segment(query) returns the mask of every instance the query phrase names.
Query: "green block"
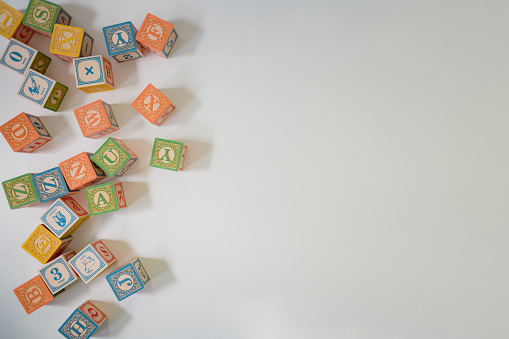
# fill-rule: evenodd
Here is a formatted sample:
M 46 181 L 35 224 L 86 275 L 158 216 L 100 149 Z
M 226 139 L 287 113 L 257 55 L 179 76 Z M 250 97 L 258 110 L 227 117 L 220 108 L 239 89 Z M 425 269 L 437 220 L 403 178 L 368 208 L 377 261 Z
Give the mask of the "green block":
M 49 96 L 44 105 L 44 108 L 51 110 L 56 112 L 60 106 L 68 90 L 68 87 L 60 83 L 56 82 Z
M 121 177 L 132 165 L 139 158 L 123 141 L 109 137 L 105 142 L 94 154 L 91 158 L 109 177 Z
M 107 183 L 86 188 L 85 193 L 90 215 L 98 215 L 119 210 L 119 209 L 127 207 L 127 203 L 125 197 L 122 182 L 116 182 L 114 183 Z
M 38 31 L 45 32 L 51 34 L 59 13 L 60 11 L 60 6 L 51 2 L 43 0 L 30 0 L 25 14 L 23 18 L 23 23 L 28 26 Z
M 50 64 L 52 60 L 51 58 L 40 52 L 37 52 L 31 65 L 30 68 L 44 75 L 46 71 Z
M 180 142 L 168 140 L 157 138 L 155 138 L 153 149 L 150 161 L 150 166 L 169 170 L 178 171 L 182 169 L 184 158 L 186 152 L 187 146 Z
M 7 198 L 10 208 L 13 209 L 33 204 L 40 202 L 37 194 L 35 185 L 32 177 L 33 174 L 28 173 L 3 182 L 2 183 L 3 188 Z

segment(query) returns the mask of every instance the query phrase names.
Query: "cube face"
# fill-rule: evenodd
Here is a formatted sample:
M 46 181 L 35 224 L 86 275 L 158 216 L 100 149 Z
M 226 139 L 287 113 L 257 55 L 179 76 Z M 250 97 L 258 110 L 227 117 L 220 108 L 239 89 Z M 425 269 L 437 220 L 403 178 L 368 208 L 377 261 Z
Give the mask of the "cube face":
M 100 100 L 98 100 L 74 110 L 75 116 L 82 132 L 83 136 L 95 139 L 119 129 L 119 127 L 110 105 Z
M 13 70 L 22 75 L 26 74 L 30 68 L 31 64 L 38 51 L 14 39 L 11 39 L 4 52 L 0 60 L 0 64 L 1 64 Z
M 137 33 L 137 31 L 132 22 L 128 21 L 128 22 L 121 23 L 109 26 L 103 28 L 103 32 L 108 50 L 108 54 L 119 63 L 143 57 L 143 52 L 141 46 L 139 46 L 135 38 Z
M 92 155 L 91 153 L 83 152 L 59 164 L 59 166 L 70 189 L 81 189 L 90 186 L 103 179 L 105 176 L 104 172 L 89 159 Z
M 21 23 L 23 18 L 23 14 L 7 4 L 0 0 L 0 35 L 4 36 L 5 38 L 10 39 L 14 35 L 16 31 L 19 27 Z
M 69 339 L 73 339 L 77 338 L 82 339 L 88 339 L 97 330 L 98 326 L 90 319 L 83 313 L 77 308 L 59 329 L 58 331 L 65 337 Z
M 68 26 L 64 25 L 56 24 L 55 23 L 50 46 L 50 52 L 57 55 L 61 55 L 68 56 L 72 58 L 78 58 L 81 53 L 81 49 L 84 36 L 84 30 L 81 28 Z
M 41 106 L 43 106 L 47 99 L 55 83 L 55 81 L 33 70 L 29 70 L 17 94 Z
M 56 82 L 47 99 L 44 105 L 44 108 L 51 110 L 56 112 L 59 108 L 68 90 L 68 87 L 60 83 Z
M 69 198 L 67 199 L 58 199 L 41 217 L 41 219 L 50 231 L 58 237 L 61 238 L 65 237 L 73 233 L 89 216 L 73 198 Z M 76 212 L 78 208 L 82 210 L 81 215 Z
M 85 192 L 90 213 L 91 216 L 98 215 L 115 211 L 119 210 L 119 205 L 116 198 L 115 192 L 115 188 L 113 183 L 107 183 L 105 184 L 99 185 L 91 187 L 85 189 Z
M 141 262 L 140 258 L 136 258 L 130 262 L 133 266 L 134 269 L 141 281 L 142 281 L 143 285 L 145 285 L 150 281 L 150 277 L 146 271 L 142 263 Z
M 78 280 L 78 277 L 70 267 L 64 257 L 60 256 L 44 266 L 39 270 L 40 275 L 43 279 L 52 294 L 57 293 L 74 282 Z
M 22 246 L 27 252 L 33 256 L 39 261 L 44 264 L 48 262 L 54 255 L 60 247 L 62 241 L 45 228 L 43 225 L 39 225 L 35 230 L 29 237 Z
M 123 146 L 125 145 L 121 141 L 110 137 L 106 141 L 96 152 L 92 157 L 92 159 L 109 177 L 118 177 L 122 176 L 133 163 L 137 160 L 137 156 L 133 157 Z
M 146 17 L 135 38 L 146 48 L 158 55 L 167 58 L 171 51 L 178 36 L 173 25 L 149 13 Z
M 64 178 L 61 172 L 59 167 L 55 167 L 46 171 L 33 175 L 33 180 L 36 187 L 40 202 L 44 202 L 68 195 L 68 194 L 77 193 L 77 191 L 73 191 L 69 190 Z
M 97 252 L 93 249 L 91 245 L 88 245 L 68 262 L 74 270 L 81 278 L 86 284 L 97 276 L 104 270 L 108 267 L 105 262 Z
M 109 274 L 106 278 L 116 297 L 120 301 L 126 298 L 144 288 L 144 285 L 141 280 L 138 276 L 132 264 L 128 263 Z
M 21 23 L 20 24 L 12 37 L 17 40 L 27 45 L 35 33 L 34 30 L 27 26 Z
M 98 326 L 99 326 L 107 319 L 107 315 L 103 312 L 93 303 L 89 300 L 84 303 L 78 307 L 78 309 Z
M 40 275 L 38 275 L 25 283 L 14 289 L 14 293 L 22 305 L 25 310 L 27 314 L 29 314 L 53 300 L 53 296 L 45 284 Z
M 100 240 L 93 243 L 91 245 L 94 249 L 102 258 L 106 263 L 108 266 L 117 261 L 116 257 L 113 254 L 106 246 L 103 242 L 103 241 Z
M 114 89 L 114 83 L 111 63 L 103 57 L 99 55 L 100 56 L 94 56 L 79 58 L 74 60 L 74 66 L 77 88 L 87 93 L 91 93 Z
M 175 107 L 169 99 L 167 98 L 158 90 L 150 83 L 142 92 L 133 102 L 131 105 L 134 108 L 150 122 L 157 125 L 160 125 L 168 115 L 172 112 Z
M 25 113 L 21 113 L 18 115 L 1 126 L 0 125 L 0 130 L 4 137 L 11 147 L 13 151 L 18 152 L 23 150 L 27 145 L 31 143 L 39 137 L 39 134 L 29 119 L 28 115 Z
M 27 26 L 32 28 L 37 32 L 45 36 L 50 37 L 52 33 L 54 24 L 60 12 L 60 6 L 48 1 L 40 0 L 30 0 L 25 15 L 23 19 L 23 23 Z
M 76 252 L 73 250 L 62 254 L 62 256 L 67 262 L 71 259 L 76 255 Z
M 185 153 L 187 149 L 187 146 L 180 142 L 156 138 L 154 144 L 150 162 L 150 166 L 169 170 L 178 171 L 183 169 L 183 162 L 185 158 Z
M 32 174 L 27 174 L 5 181 L 2 183 L 10 208 L 14 209 L 35 204 L 40 202 L 38 197 L 34 183 L 33 184 Z

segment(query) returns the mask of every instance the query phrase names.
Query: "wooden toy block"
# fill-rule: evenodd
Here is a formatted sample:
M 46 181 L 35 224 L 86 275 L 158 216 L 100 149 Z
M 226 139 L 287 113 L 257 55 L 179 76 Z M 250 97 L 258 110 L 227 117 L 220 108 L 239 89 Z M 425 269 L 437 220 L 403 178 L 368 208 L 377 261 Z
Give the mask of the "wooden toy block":
M 74 59 L 74 68 L 77 88 L 86 93 L 91 93 L 114 90 L 114 81 L 111 63 L 107 59 L 100 55 L 92 56 Z
M 106 320 L 107 319 L 107 315 L 96 306 L 91 300 L 88 300 L 78 307 L 78 308 L 81 312 L 91 320 L 98 326 L 101 326 Z
M 71 250 L 71 251 L 64 253 L 62 255 L 67 262 L 76 255 L 76 251 L 75 250 Z
M 22 75 L 26 75 L 29 69 L 32 69 L 42 74 L 44 74 L 52 60 L 51 58 L 31 47 L 15 39 L 10 39 L 9 43 L 6 48 L 0 59 L 0 64 L 5 66 L 8 68 L 13 70 Z
M 58 166 L 48 170 L 34 175 L 33 177 L 34 183 L 36 187 L 39 198 L 41 203 L 69 195 L 75 194 L 79 192 L 78 190 L 70 190 L 67 185 L 61 171 Z
M 91 244 L 93 248 L 101 257 L 104 260 L 108 267 L 110 266 L 117 261 L 116 257 L 113 254 L 107 247 L 104 243 L 103 240 L 99 240 Z
M 150 278 L 139 258 L 135 258 L 129 262 L 109 274 L 106 278 L 116 297 L 120 301 L 132 295 L 142 289 L 150 280 Z
M 22 248 L 42 263 L 45 264 L 62 254 L 73 239 L 72 235 L 64 239 L 60 239 L 49 231 L 45 226 L 40 224 L 28 238 L 22 246 Z
M 23 18 L 23 24 L 31 28 L 36 32 L 51 39 L 53 30 L 55 24 L 65 25 L 69 25 L 72 19 L 72 18 L 61 6 L 51 2 L 43 0 L 30 0 L 24 17 Z
M 121 140 L 109 137 L 106 141 L 94 154 L 91 159 L 110 177 L 120 177 L 138 160 L 138 156 Z
M 150 161 L 150 166 L 169 170 L 178 171 L 182 171 L 183 169 L 186 154 L 187 150 L 187 146 L 180 142 L 168 140 L 157 138 L 155 138 L 154 144 Z
M 133 102 L 131 105 L 135 109 L 150 122 L 159 127 L 164 121 L 173 111 L 175 107 L 170 100 L 151 84 L 149 84 Z
M 50 207 L 41 217 L 41 219 L 48 229 L 59 238 L 64 238 L 70 235 L 80 227 L 83 222 L 89 218 L 89 213 L 85 210 L 71 197 L 67 197 L 63 198 L 60 198 L 50 206 Z
M 1 35 L 8 39 L 14 38 L 26 44 L 30 41 L 34 33 L 32 29 L 26 26 L 22 22 L 23 18 L 23 14 L 15 9 L 4 2 L 0 0 L 0 35 Z
M 19 95 L 45 108 L 53 111 L 57 111 L 61 104 L 66 93 L 67 93 L 68 87 L 60 83 L 55 81 L 44 75 L 31 69 L 30 68 L 18 92 Z
M 91 313 L 87 313 L 81 310 L 81 306 L 74 311 L 71 315 L 58 330 L 63 336 L 69 339 L 86 339 L 90 338 L 99 327 L 93 319 L 93 315 L 97 314 L 97 317 L 106 316 L 103 312 L 98 310 L 96 306 L 92 304 L 94 306 L 85 306 L 88 310 L 89 308 Z
M 29 153 L 33 152 L 45 144 L 52 139 L 52 137 L 42 122 L 39 117 L 25 113 L 22 113 L 0 126 L 0 131 L 14 152 L 20 152 Z
M 106 177 L 102 169 L 92 162 L 91 157 L 92 153 L 83 152 L 75 156 L 60 163 L 59 166 L 70 189 L 74 190 L 77 189 L 81 189 L 93 185 Z
M 43 280 L 40 275 L 36 276 L 13 290 L 16 296 L 25 310 L 28 315 L 53 300 L 53 296 Z
M 171 51 L 178 37 L 177 33 L 173 25 L 149 13 L 148 13 L 139 30 L 136 36 L 136 40 L 144 47 L 156 54 L 164 58 L 168 58 Z
M 61 255 L 47 264 L 42 267 L 39 271 L 40 275 L 46 284 L 48 288 L 53 295 L 61 291 L 71 284 L 79 279 L 78 277 L 71 268 L 68 264 L 67 260 Z
M 143 48 L 141 46 L 136 40 L 137 28 L 129 21 L 109 26 L 103 28 L 103 32 L 108 50 L 108 54 L 116 61 L 119 63 L 137 59 L 144 56 Z
M 89 56 L 92 54 L 92 50 L 94 39 L 81 28 L 55 24 L 50 46 L 50 52 L 59 58 L 64 61 L 71 61 L 76 58 Z
M 102 242 L 94 246 L 91 244 L 88 245 L 68 262 L 70 265 L 86 284 L 87 284 L 99 275 L 117 260 Z M 104 255 L 103 251 L 109 252 L 108 256 Z M 97 251 L 96 247 L 102 248 Z
M 74 113 L 82 132 L 83 136 L 95 139 L 113 132 L 119 129 L 117 121 L 113 113 L 111 106 L 103 101 L 98 100 L 74 110 Z
M 28 173 L 2 182 L 2 185 L 8 201 L 10 208 L 14 209 L 22 207 L 26 207 L 34 205 L 40 202 L 33 179 L 33 174 Z
M 85 193 L 91 217 L 92 216 L 112 212 L 127 207 L 123 186 L 121 182 L 117 182 L 113 183 L 107 183 L 86 188 Z

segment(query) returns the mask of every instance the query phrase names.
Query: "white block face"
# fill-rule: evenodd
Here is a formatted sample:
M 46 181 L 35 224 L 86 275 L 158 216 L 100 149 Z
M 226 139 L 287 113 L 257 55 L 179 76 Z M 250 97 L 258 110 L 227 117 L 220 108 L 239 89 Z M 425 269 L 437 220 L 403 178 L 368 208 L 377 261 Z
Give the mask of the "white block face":
M 89 57 L 77 59 L 74 60 L 77 88 L 98 84 L 102 84 L 105 80 L 103 70 L 103 65 L 102 60 L 100 56 L 92 56 L 94 57 Z
M 72 283 L 77 280 L 77 277 L 62 257 L 59 257 L 51 262 L 51 263 L 45 266 L 39 271 L 41 276 L 52 293 L 54 294 L 60 291 Z
M 94 251 L 91 245 L 87 245 L 83 250 L 70 260 L 69 264 L 79 275 L 86 284 L 102 272 L 107 266 L 103 259 Z
M 11 39 L 5 51 L 0 60 L 0 64 L 1 64 L 23 75 L 27 73 L 31 64 L 33 59 L 37 52 L 33 49 L 24 44 L 21 43 L 16 40 Z
M 78 217 L 59 199 L 44 213 L 41 219 L 48 229 L 57 236 L 60 237 L 70 228 L 73 226 L 78 219 Z
M 54 81 L 43 75 L 39 73 L 32 70 L 29 70 L 27 75 L 22 84 L 18 92 L 19 95 L 37 104 L 42 106 L 45 102 L 55 83 Z

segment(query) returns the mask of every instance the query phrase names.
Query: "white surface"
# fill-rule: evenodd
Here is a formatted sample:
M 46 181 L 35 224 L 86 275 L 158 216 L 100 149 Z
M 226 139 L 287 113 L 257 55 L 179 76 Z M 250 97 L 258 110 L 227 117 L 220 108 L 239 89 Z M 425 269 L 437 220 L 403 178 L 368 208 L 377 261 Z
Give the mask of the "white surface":
M 11 290 L 36 275 L 40 264 L 20 248 L 49 204 L 10 211 L 5 198 L 0 199 L 1 236 L 0 323 L 3 338 L 59 338 L 58 326 L 87 298 L 98 301 L 111 318 L 96 336 L 116 338 L 320 339 L 339 338 L 507 338 L 508 294 L 507 254 L 509 189 L 508 124 L 509 51 L 507 25 L 508 2 L 490 0 L 312 1 L 104 1 L 62 2 L 76 24 L 95 37 L 94 54 L 107 54 L 101 27 L 130 19 L 138 28 L 148 11 L 174 23 L 180 36 L 168 61 L 150 54 L 146 58 L 123 64 L 113 63 L 116 91 L 87 95 L 74 88 L 71 65 L 54 57 L 47 74 L 71 87 L 59 113 L 43 110 L 14 94 L 22 79 L 9 69 L 1 68 L 2 123 L 22 111 L 40 116 L 55 139 L 34 154 L 16 154 L 0 139 L 2 181 L 24 173 L 43 171 L 80 152 L 94 152 L 103 141 L 83 138 L 71 110 L 99 98 L 111 104 L 122 129 L 110 136 L 123 139 L 141 158 L 123 177 L 129 207 L 123 211 L 90 218 L 76 233 L 71 248 L 78 250 L 95 239 L 109 239 L 121 263 L 136 255 L 145 258 L 153 279 L 143 291 L 118 303 L 103 276 L 87 285 L 79 281 L 50 304 L 27 316 Z M 130 107 L 130 103 L 150 81 L 176 102 L 177 109 L 161 127 L 152 126 Z M 154 137 L 183 140 L 190 146 L 184 172 L 178 173 L 147 167 Z M 49 40 L 38 35 L 30 44 L 48 53 Z M 9 1 L 23 11 L 27 1 Z

